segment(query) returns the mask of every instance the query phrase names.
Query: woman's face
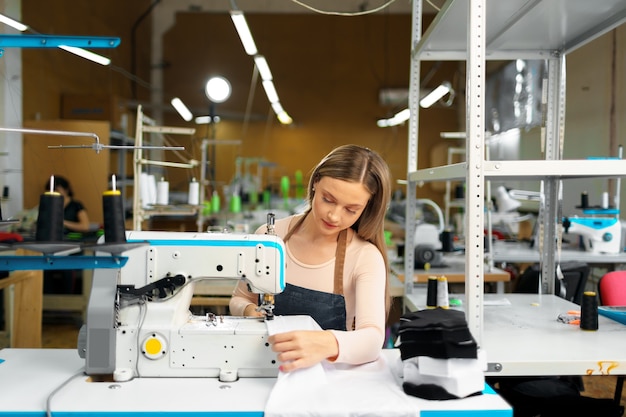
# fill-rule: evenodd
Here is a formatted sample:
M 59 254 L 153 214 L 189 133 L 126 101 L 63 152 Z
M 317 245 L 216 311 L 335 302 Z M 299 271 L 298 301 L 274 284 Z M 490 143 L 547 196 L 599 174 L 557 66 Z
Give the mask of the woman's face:
M 363 184 L 336 179 L 328 177 L 322 177 L 315 185 L 315 190 L 312 203 L 312 208 L 311 212 L 316 226 L 322 234 L 335 234 L 350 227 L 358 220 L 366 206 L 371 196 Z
M 54 191 L 62 195 L 63 197 L 67 197 L 68 195 L 68 193 L 66 189 L 59 185 L 56 185 Z
M 55 192 L 59 193 L 63 198 L 64 202 L 64 205 L 68 205 L 71 200 L 70 196 L 69 198 L 68 190 L 63 187 L 59 185 L 56 185 L 55 188 Z

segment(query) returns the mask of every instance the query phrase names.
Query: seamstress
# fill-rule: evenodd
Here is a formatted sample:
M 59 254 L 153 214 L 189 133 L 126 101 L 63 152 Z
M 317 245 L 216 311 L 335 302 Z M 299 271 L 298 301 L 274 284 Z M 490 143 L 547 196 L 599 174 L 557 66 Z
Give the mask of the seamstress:
M 331 151 L 312 171 L 307 190 L 308 208 L 304 213 L 277 220 L 274 231 L 286 242 L 286 290 L 275 296 L 275 315 L 308 315 L 315 319 L 323 331 L 293 331 L 272 335 L 269 340 L 281 363 L 280 370 L 286 372 L 311 366 L 325 360 L 339 363 L 360 364 L 376 360 L 384 343 L 386 315 L 389 309 L 388 274 L 389 270 L 384 237 L 384 216 L 390 200 L 391 176 L 387 164 L 378 153 L 358 145 L 343 145 Z M 258 295 L 248 291 L 246 284 L 242 280 L 235 289 L 229 305 L 231 314 L 241 316 L 259 316 L 263 314 L 257 311 Z M 267 233 L 267 226 L 262 226 L 256 233 Z
M 75 232 L 88 232 L 90 229 L 90 222 L 87 211 L 83 204 L 79 201 L 74 199 L 74 193 L 68 180 L 61 176 L 54 176 L 54 191 L 62 195 L 64 200 L 64 219 L 63 223 L 64 229 L 64 233 Z M 50 184 L 46 183 L 45 188 L 46 192 Z

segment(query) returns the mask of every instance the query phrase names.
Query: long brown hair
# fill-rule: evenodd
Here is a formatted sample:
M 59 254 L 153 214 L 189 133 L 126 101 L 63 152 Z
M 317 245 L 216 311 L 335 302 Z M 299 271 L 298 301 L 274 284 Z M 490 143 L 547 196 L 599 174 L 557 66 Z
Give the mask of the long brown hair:
M 387 273 L 386 280 L 385 297 L 386 313 L 389 313 L 391 302 L 389 291 L 389 264 L 384 234 L 384 220 L 391 196 L 391 175 L 388 165 L 378 153 L 362 146 L 351 144 L 347 144 L 335 148 L 318 163 L 311 173 L 308 185 L 307 194 L 308 207 L 305 213 L 287 235 L 284 240 L 289 238 L 300 226 L 310 211 L 315 191 L 314 186 L 323 176 L 363 184 L 371 196 L 360 217 L 351 227 L 361 238 L 374 244 L 383 256 Z

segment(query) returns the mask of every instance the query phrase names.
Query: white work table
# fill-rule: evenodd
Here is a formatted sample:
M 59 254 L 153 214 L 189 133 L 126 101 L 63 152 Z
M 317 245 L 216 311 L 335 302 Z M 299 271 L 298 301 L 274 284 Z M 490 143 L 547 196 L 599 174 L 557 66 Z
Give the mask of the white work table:
M 127 382 L 97 381 L 83 374 L 83 362 L 75 350 L 59 349 L 3 349 L 0 353 L 0 416 L 45 416 L 48 400 L 52 415 L 81 416 L 96 415 L 100 417 L 128 415 L 138 413 L 156 413 L 160 415 L 188 417 L 198 415 L 250 417 L 268 415 L 265 409 L 277 379 L 273 378 L 242 378 L 232 383 L 223 383 L 214 378 L 137 378 Z M 392 371 L 398 363 L 399 350 L 383 350 L 382 364 L 388 364 L 389 384 L 384 376 L 374 390 L 383 401 L 374 401 L 374 408 L 362 413 L 368 415 L 436 417 L 441 415 L 469 417 L 478 416 L 509 417 L 513 415 L 510 406 L 490 389 L 481 395 L 458 400 L 430 401 L 406 395 L 402 391 L 398 376 Z M 337 409 L 335 415 L 361 415 L 353 411 L 372 404 L 371 396 L 363 395 L 363 387 L 370 382 L 360 368 L 347 377 L 350 383 L 344 382 L 339 390 L 333 387 L 334 395 L 342 400 L 322 407 Z M 306 383 L 300 391 L 312 401 L 328 402 L 328 397 L 315 399 L 315 388 Z M 295 415 L 310 416 L 312 411 L 305 401 L 301 404 L 297 398 L 286 400 L 302 410 Z M 288 416 L 294 415 L 291 409 Z
M 540 255 L 537 246 L 531 248 L 529 242 L 513 242 L 495 241 L 493 245 L 493 250 L 491 256 L 494 262 L 523 263 L 534 263 L 540 261 Z M 560 262 L 577 261 L 592 264 L 600 264 L 613 265 L 626 263 L 626 252 L 622 252 L 618 254 L 608 254 L 594 253 L 587 251 L 568 248 L 561 249 L 560 258 Z
M 429 276 L 446 276 L 448 283 L 455 284 L 465 284 L 465 255 L 461 252 L 451 254 L 445 254 L 442 258 L 442 262 L 444 266 L 427 269 L 415 269 L 413 273 L 413 280 L 415 284 L 424 284 L 428 282 Z M 485 265 L 483 273 L 483 280 L 487 283 L 496 283 L 498 293 L 504 293 L 504 283 L 511 280 L 510 273 L 501 269 Z M 391 274 L 403 283 L 405 279 L 404 264 L 391 263 Z
M 567 324 L 557 321 L 558 316 L 572 310 L 580 311 L 580 306 L 553 295 L 521 294 L 484 294 L 482 341 L 481 346 L 486 352 L 489 365 L 487 376 L 588 375 L 626 375 L 626 325 L 599 315 L 599 329 L 595 331 L 583 331 L 576 325 Z M 426 289 L 420 287 L 405 296 L 405 307 L 412 311 L 424 308 L 426 301 Z M 464 295 L 455 295 L 464 302 Z

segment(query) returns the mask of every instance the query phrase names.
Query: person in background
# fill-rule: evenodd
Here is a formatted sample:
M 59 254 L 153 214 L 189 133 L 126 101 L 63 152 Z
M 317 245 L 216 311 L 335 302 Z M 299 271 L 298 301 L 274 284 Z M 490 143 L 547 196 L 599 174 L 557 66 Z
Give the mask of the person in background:
M 71 232 L 85 233 L 90 231 L 90 222 L 88 214 L 83 204 L 79 201 L 74 199 L 74 194 L 71 186 L 68 180 L 61 176 L 54 176 L 54 191 L 62 195 L 64 202 L 64 219 L 63 223 L 64 229 L 63 233 L 67 236 Z M 44 273 L 44 293 L 53 294 L 80 294 L 82 286 L 82 270 L 46 270 Z M 44 188 L 45 192 L 50 191 L 50 183 L 46 182 Z
M 333 150 L 313 169 L 307 189 L 308 207 L 304 213 L 277 220 L 275 226 L 276 234 L 284 240 L 286 248 L 286 290 L 275 296 L 274 315 L 310 315 L 323 329 L 318 331 L 291 331 L 270 336 L 268 340 L 281 363 L 279 370 L 286 372 L 311 366 L 325 360 L 338 363 L 359 364 L 370 362 L 378 358 L 385 339 L 385 324 L 390 304 L 388 285 L 389 268 L 384 237 L 384 217 L 390 200 L 391 176 L 386 162 L 375 151 L 356 145 L 343 145 Z M 231 314 L 237 316 L 261 316 L 265 313 L 257 311 L 258 295 L 248 291 L 246 283 L 241 280 L 234 291 L 229 304 Z M 262 226 L 256 233 L 267 233 L 267 226 Z
M 88 214 L 83 204 L 79 201 L 74 199 L 74 194 L 71 186 L 68 180 L 61 176 L 54 176 L 54 191 L 62 195 L 64 200 L 64 234 L 71 232 L 77 232 L 84 233 L 90 231 L 90 222 Z M 49 183 L 46 183 L 45 187 L 45 191 L 49 191 Z

